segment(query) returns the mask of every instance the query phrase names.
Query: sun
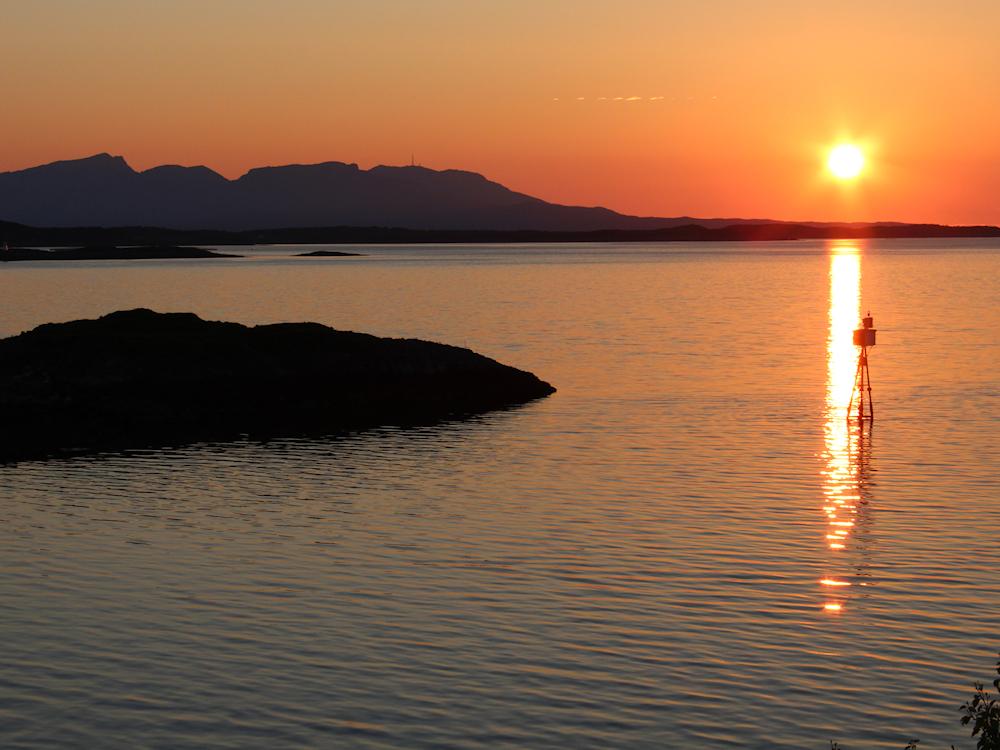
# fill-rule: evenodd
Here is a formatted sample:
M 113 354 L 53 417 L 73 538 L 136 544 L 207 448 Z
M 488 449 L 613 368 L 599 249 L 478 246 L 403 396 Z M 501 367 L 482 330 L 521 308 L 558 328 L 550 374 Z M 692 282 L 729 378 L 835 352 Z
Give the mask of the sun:
M 846 180 L 857 177 L 865 165 L 865 157 L 861 150 L 853 144 L 839 144 L 830 151 L 827 161 L 827 166 L 831 173 L 839 179 Z

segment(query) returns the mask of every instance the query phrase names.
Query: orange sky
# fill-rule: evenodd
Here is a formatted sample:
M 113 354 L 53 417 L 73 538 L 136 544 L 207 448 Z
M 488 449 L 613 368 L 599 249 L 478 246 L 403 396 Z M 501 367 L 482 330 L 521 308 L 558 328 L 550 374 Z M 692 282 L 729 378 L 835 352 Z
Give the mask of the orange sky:
M 1000 4 L 992 0 L 822 3 L 736 0 L 503 0 L 169 0 L 41 0 L 4 4 L 0 73 L 0 171 L 109 150 L 141 169 L 163 163 L 205 164 L 231 177 L 257 165 L 338 160 L 368 165 L 409 163 L 411 151 L 425 167 L 473 169 L 520 191 L 562 203 L 600 205 L 635 214 L 762 217 L 792 219 L 933 221 L 947 223 L 1000 223 Z M 829 178 L 823 168 L 825 151 L 843 138 L 865 146 L 869 165 L 862 178 L 848 187 Z

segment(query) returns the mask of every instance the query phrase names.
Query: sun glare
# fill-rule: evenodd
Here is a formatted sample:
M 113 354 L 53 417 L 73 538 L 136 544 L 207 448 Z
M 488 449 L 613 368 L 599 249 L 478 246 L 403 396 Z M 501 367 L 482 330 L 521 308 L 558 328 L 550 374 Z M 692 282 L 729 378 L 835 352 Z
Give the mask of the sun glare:
M 850 144 L 842 144 L 835 147 L 830 151 L 827 162 L 827 166 L 832 174 L 839 179 L 851 179 L 857 176 L 864 167 L 865 161 L 863 153 L 857 146 Z

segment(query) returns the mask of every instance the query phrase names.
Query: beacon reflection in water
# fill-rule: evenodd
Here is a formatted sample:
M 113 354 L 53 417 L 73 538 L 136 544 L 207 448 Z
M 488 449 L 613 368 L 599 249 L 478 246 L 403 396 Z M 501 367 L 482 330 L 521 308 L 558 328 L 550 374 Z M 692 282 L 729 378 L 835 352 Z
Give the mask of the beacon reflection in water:
M 827 376 L 824 433 L 823 508 L 825 516 L 826 574 L 820 579 L 825 611 L 831 613 L 843 612 L 849 599 L 859 593 L 855 589 L 868 585 L 867 528 L 870 522 L 867 510 L 869 499 L 868 480 L 871 451 L 872 425 L 871 420 L 851 423 L 846 418 L 857 376 L 858 354 L 854 339 L 861 311 L 861 251 L 856 244 L 837 244 L 830 249 L 830 281 L 829 326 L 827 344 Z

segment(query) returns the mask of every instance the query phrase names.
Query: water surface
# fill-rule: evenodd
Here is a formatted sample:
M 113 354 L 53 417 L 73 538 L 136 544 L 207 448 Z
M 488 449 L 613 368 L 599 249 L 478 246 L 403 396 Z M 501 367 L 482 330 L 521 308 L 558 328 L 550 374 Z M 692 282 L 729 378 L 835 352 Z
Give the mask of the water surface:
M 974 679 L 988 679 L 1000 644 L 1000 507 L 997 490 L 1000 242 L 923 240 L 840 243 L 375 247 L 363 258 L 294 259 L 289 248 L 254 248 L 244 260 L 11 264 L 0 268 L 0 334 L 139 305 L 249 323 L 307 320 L 383 335 L 421 337 L 467 346 L 550 380 L 560 392 L 522 408 L 416 429 L 382 428 L 323 440 L 205 445 L 0 467 L 0 743 L 3 747 L 214 748 L 337 747 L 392 748 L 816 747 L 897 748 L 915 736 L 928 748 L 964 739 L 957 712 Z M 843 418 L 857 360 L 849 331 L 871 307 L 880 337 L 870 360 L 877 421 L 861 430 Z

